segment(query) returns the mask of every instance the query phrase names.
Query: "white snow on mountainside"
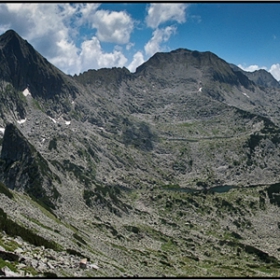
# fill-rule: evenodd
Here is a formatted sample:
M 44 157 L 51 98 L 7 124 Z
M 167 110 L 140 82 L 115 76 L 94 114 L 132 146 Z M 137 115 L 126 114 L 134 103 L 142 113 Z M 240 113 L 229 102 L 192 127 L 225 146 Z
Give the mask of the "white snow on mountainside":
M 23 92 L 23 94 L 25 97 L 29 95 L 31 96 L 31 94 L 28 88 L 26 88 Z

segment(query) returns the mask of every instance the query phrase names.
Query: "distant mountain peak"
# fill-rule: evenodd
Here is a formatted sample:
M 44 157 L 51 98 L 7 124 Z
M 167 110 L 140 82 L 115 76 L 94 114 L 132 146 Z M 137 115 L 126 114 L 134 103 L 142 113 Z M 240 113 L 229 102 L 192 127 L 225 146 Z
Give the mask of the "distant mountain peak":
M 164 81 L 173 77 L 174 79 L 183 81 L 187 79 L 198 80 L 198 76 L 204 77 L 205 82 L 210 80 L 224 83 L 228 83 L 232 85 L 239 86 L 241 85 L 248 89 L 253 84 L 244 74 L 234 72 L 233 70 L 227 62 L 210 51 L 201 52 L 196 50 L 192 50 L 180 48 L 173 51 L 164 53 L 160 52 L 155 54 L 151 58 L 136 69 L 136 74 L 145 76 L 151 79 L 161 78 L 163 86 L 164 85 Z
M 234 72 L 241 72 L 257 85 L 260 86 L 270 88 L 280 88 L 280 84 L 273 76 L 273 75 L 266 70 L 264 69 L 259 69 L 252 72 L 245 71 L 237 66 L 233 64 L 230 64 L 230 65 Z

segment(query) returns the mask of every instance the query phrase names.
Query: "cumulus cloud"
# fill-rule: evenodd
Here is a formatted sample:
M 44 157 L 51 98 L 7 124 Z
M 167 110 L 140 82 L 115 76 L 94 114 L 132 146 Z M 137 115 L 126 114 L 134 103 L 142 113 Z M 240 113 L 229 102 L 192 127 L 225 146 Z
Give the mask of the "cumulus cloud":
M 113 67 L 122 67 L 127 62 L 127 58 L 122 54 L 122 52 L 115 49 L 113 52 L 104 52 L 101 47 L 100 42 L 97 37 L 93 36 L 92 39 L 84 41 L 81 46 L 82 51 L 81 51 L 79 59 L 80 59 L 81 68 L 80 71 L 84 71 L 90 69 L 108 68 Z
M 131 17 L 127 13 L 123 11 L 118 12 L 114 11 L 98 10 L 95 14 L 93 19 L 92 26 L 97 29 L 96 37 L 101 41 L 114 43 L 121 44 L 125 44 L 129 43 L 130 35 L 133 30 L 133 21 Z
M 278 62 L 277 64 L 273 64 L 270 68 L 269 71 L 274 77 L 277 81 L 280 81 L 280 65 Z
M 41 28 L 47 23 L 50 23 L 50 21 L 46 22 L 47 15 L 51 11 L 54 15 L 56 12 L 56 6 L 52 5 L 40 4 L 42 5 L 34 4 L 10 3 L 6 4 L 0 4 L 0 11 L 1 25 L 6 25 L 6 27 L 15 29 L 19 33 L 23 36 L 28 36 L 29 40 L 30 39 L 37 36 L 40 32 L 47 33 L 49 29 L 52 29 L 54 25 L 58 24 L 59 27 L 61 21 L 56 21 L 46 25 L 45 28 Z
M 100 5 L 101 4 L 95 3 L 78 3 L 68 4 L 64 3 L 62 4 L 58 4 L 58 6 L 60 10 L 60 16 L 63 16 L 64 22 L 68 22 L 68 24 L 77 25 L 75 26 L 80 26 L 84 24 L 89 25 L 91 24 L 93 15 L 97 10 Z
M 142 52 L 139 51 L 134 54 L 132 62 L 129 64 L 127 68 L 131 71 L 129 72 L 135 72 L 136 68 L 140 65 L 143 64 L 145 60 L 144 61 L 144 57 L 142 53 Z
M 157 52 L 161 50 L 161 44 L 162 42 L 166 42 L 169 40 L 170 36 L 176 32 L 176 28 L 173 26 L 167 26 L 166 28 L 160 29 L 156 29 L 153 33 L 153 35 L 149 42 L 144 47 L 146 54 L 151 56 Z
M 65 20 L 68 22 L 70 17 L 75 12 L 69 4 L 65 4 L 63 10 L 58 4 L 32 3 L 25 3 L 23 4 L 17 3 L 0 4 L 0 11 L 1 25 L 4 24 L 7 29 L 9 28 L 13 29 L 26 39 L 42 54 L 46 57 L 58 67 L 67 72 L 73 65 L 73 58 L 75 58 L 77 54 L 77 49 L 71 37 L 73 30 L 65 24 Z
M 181 23 L 185 22 L 185 16 L 186 4 L 158 3 L 149 5 L 147 11 L 146 24 L 155 29 L 150 40 L 146 44 L 143 51 L 135 52 L 132 60 L 129 63 L 124 53 L 127 51 L 131 52 L 134 47 L 136 42 L 131 42 L 131 35 L 136 27 L 140 25 L 125 11 L 112 11 L 100 9 L 101 4 L 93 3 L 31 3 L 0 3 L 0 32 L 2 33 L 9 29 L 13 29 L 21 36 L 34 46 L 34 48 L 52 63 L 63 71 L 68 74 L 76 74 L 89 69 L 97 69 L 103 67 L 120 67 L 127 66 L 131 71 L 135 71 L 136 67 L 144 62 L 144 53 L 148 56 L 152 55 L 156 52 L 164 49 L 164 45 L 176 31 L 175 26 L 160 27 L 161 24 L 171 21 L 177 23 Z M 103 42 L 115 44 L 111 45 L 106 44 L 106 51 L 102 47 Z
M 169 21 L 174 21 L 180 23 L 186 22 L 185 21 L 185 11 L 187 7 L 187 5 L 182 3 L 155 3 L 150 5 L 147 11 L 146 22 L 147 26 L 153 28 L 157 28 L 162 24 Z
M 67 42 L 64 38 L 56 43 L 57 48 L 56 55 L 52 57 L 49 58 L 49 61 L 60 69 L 61 69 L 68 74 L 74 74 L 78 72 L 79 72 L 80 68 L 81 68 L 78 54 L 78 49 L 73 42 Z
M 100 44 L 100 40 L 122 44 L 129 44 L 130 34 L 133 29 L 133 22 L 130 16 L 124 12 L 110 12 L 101 10 L 97 11 L 100 4 L 90 3 L 60 3 L 12 3 L 4 4 L 0 3 L 0 28 L 1 34 L 8 29 L 13 29 L 21 36 L 34 46 L 42 55 L 46 57 L 49 61 L 68 74 L 74 74 L 88 69 L 104 67 L 123 66 L 127 61 L 126 57 L 117 48 L 110 52 L 103 51 Z M 91 28 L 93 24 L 97 29 L 96 36 L 90 39 L 86 38 L 77 38 L 79 35 L 79 28 Z M 94 31 L 91 29 L 91 37 Z M 80 40 L 80 45 L 77 43 L 78 39 Z
M 132 46 L 133 47 L 135 44 L 136 43 L 131 43 L 131 42 L 126 45 L 126 50 L 130 50 Z
M 247 72 L 253 72 L 257 70 L 263 69 L 265 70 L 268 68 L 264 67 L 261 67 L 257 65 L 243 66 L 240 64 L 239 63 L 238 67 Z

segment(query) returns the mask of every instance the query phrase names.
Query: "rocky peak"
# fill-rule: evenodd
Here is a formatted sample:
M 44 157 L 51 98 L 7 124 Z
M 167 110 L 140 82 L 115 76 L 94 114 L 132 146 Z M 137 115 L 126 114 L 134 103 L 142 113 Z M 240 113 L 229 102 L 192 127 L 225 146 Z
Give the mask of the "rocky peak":
M 136 69 L 136 74 L 154 78 L 155 77 L 164 77 L 164 79 L 170 79 L 170 77 L 189 78 L 191 77 L 195 79 L 201 77 L 205 80 L 211 81 L 216 81 L 224 83 L 228 83 L 236 86 L 241 85 L 247 87 L 251 86 L 252 82 L 244 75 L 233 71 L 228 63 L 210 51 L 202 52 L 185 49 L 178 49 L 167 53 L 157 53 L 146 62 Z
M 253 72 L 248 72 L 243 70 L 237 66 L 233 64 L 230 64 L 230 66 L 233 70 L 235 72 L 240 74 L 241 73 L 246 76 L 249 80 L 253 82 L 257 85 L 262 87 L 273 88 L 280 88 L 280 84 L 272 75 L 272 74 L 263 69 L 256 70 Z
M 14 30 L 7 30 L 0 38 L 0 45 L 1 49 L 6 49 L 10 51 L 10 53 L 23 52 L 23 55 L 25 55 L 28 48 L 32 47 L 33 46 L 29 45 L 27 41 L 22 39 Z
M 67 93 L 73 95 L 77 92 L 73 83 L 69 76 L 66 75 L 50 63 L 33 48 L 27 41 L 23 39 L 13 30 L 10 30 L 0 36 L 0 78 L 7 82 L 11 83 L 16 89 L 22 91 L 29 87 L 32 96 L 45 99 L 55 97 L 53 95 Z
M 261 69 L 250 73 L 251 72 L 246 73 L 246 74 L 250 80 L 254 81 L 257 85 L 264 87 L 267 87 L 272 88 L 270 87 L 276 88 L 280 88 L 280 84 L 272 75 L 272 74 L 263 69 Z

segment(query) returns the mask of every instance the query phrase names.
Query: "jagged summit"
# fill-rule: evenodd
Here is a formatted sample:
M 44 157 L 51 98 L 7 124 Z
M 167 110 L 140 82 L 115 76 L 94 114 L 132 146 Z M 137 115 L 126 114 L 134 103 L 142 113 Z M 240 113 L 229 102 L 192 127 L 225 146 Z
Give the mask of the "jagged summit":
M 9 36 L 16 36 L 20 37 L 16 31 L 12 29 L 10 29 L 8 30 L 1 35 L 1 36 L 4 35 L 8 37 Z
M 19 74 L 24 74 L 21 68 L 27 67 L 33 63 L 37 61 L 36 57 L 40 56 L 28 42 L 20 37 L 14 30 L 9 30 L 0 36 L 0 57 L 1 65 L 0 67 L 1 73 L 4 79 L 10 79 L 9 82 L 13 82 L 14 85 L 20 88 L 26 86 L 26 82 L 22 80 L 16 79 L 15 76 Z
M 8 30 L 0 36 L 0 44 L 1 48 L 5 47 L 8 43 L 13 49 L 17 44 L 28 44 L 27 41 L 21 38 L 18 33 L 13 30 Z
M 128 77 L 131 77 L 131 73 L 127 68 L 123 67 L 122 68 L 118 67 L 114 67 L 112 68 L 102 68 L 97 70 L 93 69 L 91 69 L 82 73 L 78 75 L 74 75 L 74 78 L 78 80 L 80 82 L 84 84 L 88 84 L 99 83 L 104 84 L 115 83 L 119 83 L 123 80 Z
M 50 63 L 33 48 L 27 41 L 23 39 L 13 30 L 9 30 L 0 36 L 0 77 L 5 81 L 10 83 L 18 90 L 23 91 L 28 86 L 33 96 L 37 96 L 43 98 L 51 98 L 56 94 L 62 94 L 63 92 L 74 95 L 76 90 L 72 84 L 71 86 L 70 78 Z
M 246 74 L 249 79 L 253 81 L 258 85 L 263 87 L 274 88 L 280 88 L 280 84 L 272 75 L 272 74 L 263 69 L 260 69 L 253 72 L 247 72 Z
M 8 30 L 2 34 L 1 35 L 1 41 L 5 41 L 6 40 L 7 42 L 11 40 L 16 39 L 16 38 L 20 40 L 25 40 L 23 39 L 22 39 L 16 31 L 12 29 L 11 29 L 9 30 Z
M 231 68 L 236 72 L 240 72 L 247 76 L 250 80 L 254 82 L 256 85 L 269 88 L 280 88 L 280 83 L 273 77 L 271 73 L 270 73 L 264 69 L 262 69 L 256 70 L 252 72 L 248 72 L 243 70 L 237 66 L 233 64 L 230 64 Z

